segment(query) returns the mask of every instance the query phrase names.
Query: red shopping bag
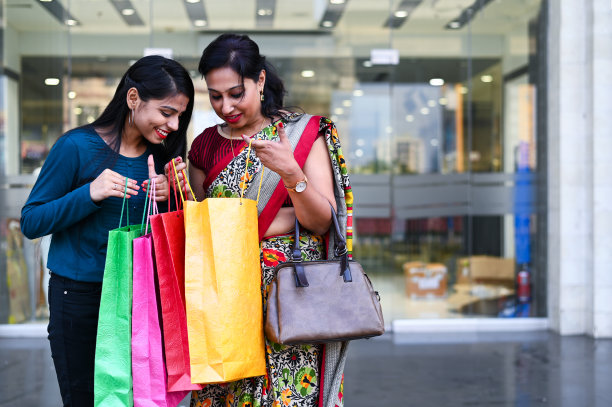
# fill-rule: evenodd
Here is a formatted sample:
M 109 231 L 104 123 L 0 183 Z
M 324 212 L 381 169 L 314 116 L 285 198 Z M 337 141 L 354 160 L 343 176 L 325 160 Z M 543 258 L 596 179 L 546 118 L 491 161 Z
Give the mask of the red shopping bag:
M 153 246 L 152 235 L 149 233 L 133 240 L 133 281 L 132 336 L 131 340 L 132 352 L 133 395 L 135 407 L 176 407 L 187 395 L 188 391 L 167 392 L 167 374 L 165 365 L 155 280 L 155 264 L 153 254 Z M 147 233 L 151 212 L 157 213 L 156 205 L 149 202 L 146 229 L 143 233 Z M 151 185 L 153 197 L 155 193 L 154 180 Z
M 168 391 L 195 390 L 202 389 L 201 385 L 191 383 L 190 364 L 186 314 L 184 296 L 184 280 L 185 236 L 183 210 L 176 211 L 155 215 L 150 217 L 157 274 L 162 315 L 162 324 L 168 381 Z

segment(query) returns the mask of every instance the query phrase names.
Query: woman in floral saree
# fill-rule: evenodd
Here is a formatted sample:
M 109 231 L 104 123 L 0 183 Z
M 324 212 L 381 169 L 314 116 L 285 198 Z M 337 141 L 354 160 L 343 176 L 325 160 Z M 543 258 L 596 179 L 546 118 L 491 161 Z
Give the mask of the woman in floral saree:
M 286 261 L 292 250 L 295 217 L 303 227 L 300 237 L 303 256 L 310 260 L 325 259 L 333 243 L 328 230 L 331 224 L 330 202 L 336 210 L 350 247 L 352 202 L 352 194 L 335 126 L 329 119 L 291 112 L 283 106 L 284 86 L 271 65 L 260 55 L 258 45 L 245 35 L 222 34 L 204 50 L 199 66 L 200 73 L 204 76 L 213 110 L 225 123 L 208 128 L 194 140 L 189 155 L 189 174 L 196 198 L 200 200 L 210 197 L 238 197 L 242 186 L 246 187 L 246 197 L 256 199 L 261 176 L 261 194 L 258 202 L 259 238 L 261 243 L 262 293 L 265 308 L 268 286 L 274 277 L 273 270 L 278 263 Z M 191 406 L 265 406 L 334 407 L 343 405 L 343 373 L 347 343 L 337 343 L 290 346 L 277 344 L 266 339 L 266 375 L 223 384 L 211 384 L 192 394 Z

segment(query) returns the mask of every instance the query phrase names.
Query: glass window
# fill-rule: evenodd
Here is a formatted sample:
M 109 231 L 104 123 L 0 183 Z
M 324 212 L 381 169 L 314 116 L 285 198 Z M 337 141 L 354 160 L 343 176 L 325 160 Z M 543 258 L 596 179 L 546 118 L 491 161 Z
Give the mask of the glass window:
M 205 12 L 192 20 L 183 0 L 133 2 L 136 17 L 124 17 L 107 1 L 71 0 L 59 16 L 49 11 L 45 2 L 33 2 L 31 7 L 13 7 L 0 3 L 7 24 L 0 29 L 3 60 L 0 81 L 0 145 L 4 153 L 0 162 L 9 190 L 2 209 L 2 260 L 27 289 L 19 289 L 19 300 L 29 308 L 17 316 L 13 296 L 9 300 L 7 277 L 0 274 L 0 311 L 0 323 L 45 318 L 45 271 L 43 265 L 44 242 L 24 239 L 15 226 L 23 203 L 53 143 L 66 130 L 92 121 L 103 110 L 127 66 L 152 48 L 168 51 L 190 70 L 196 89 L 195 107 L 189 134 L 191 140 L 206 127 L 219 121 L 210 105 L 205 85 L 196 68 L 202 50 L 219 32 L 239 30 L 250 34 L 281 74 L 288 91 L 285 104 L 332 118 L 338 127 L 355 194 L 355 257 L 364 264 L 381 294 L 386 320 L 409 318 L 454 318 L 474 316 L 545 316 L 545 250 L 537 242 L 543 238 L 544 210 L 536 199 L 543 177 L 535 157 L 545 154 L 544 135 L 537 134 L 538 121 L 546 117 L 536 99 L 543 70 L 538 66 L 547 48 L 536 43 L 546 29 L 540 22 L 542 0 L 523 0 L 520 7 L 509 1 L 448 0 L 432 2 L 380 2 L 357 0 L 332 5 L 342 12 L 326 13 L 332 2 L 276 0 L 272 20 L 259 18 L 253 6 L 233 10 L 230 3 L 205 1 L 198 3 Z M 537 285 L 516 285 L 523 270 Z

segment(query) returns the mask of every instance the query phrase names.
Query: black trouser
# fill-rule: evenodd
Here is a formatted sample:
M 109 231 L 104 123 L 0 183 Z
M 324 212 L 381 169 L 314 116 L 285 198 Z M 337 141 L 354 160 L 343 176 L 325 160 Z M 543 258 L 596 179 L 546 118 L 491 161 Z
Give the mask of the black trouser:
M 64 405 L 82 407 L 94 405 L 94 368 L 96 336 L 102 283 L 79 282 L 52 273 L 49 282 L 49 309 L 50 313 L 48 330 L 52 356 Z

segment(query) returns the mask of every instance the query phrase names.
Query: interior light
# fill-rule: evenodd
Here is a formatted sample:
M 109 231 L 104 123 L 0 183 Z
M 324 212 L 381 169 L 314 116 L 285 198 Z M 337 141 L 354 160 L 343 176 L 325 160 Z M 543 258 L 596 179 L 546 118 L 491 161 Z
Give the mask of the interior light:
M 69 91 L 67 95 L 69 99 L 75 99 L 76 95 L 76 92 L 74 91 Z
M 393 128 L 390 126 L 386 126 L 386 129 L 385 129 L 388 134 L 391 134 L 393 132 Z
M 461 27 L 461 24 L 457 21 L 453 21 L 449 23 L 449 28 L 453 29 L 457 29 Z
M 468 88 L 464 86 L 462 86 L 460 90 L 460 93 L 463 94 L 467 94 L 468 92 Z
M 343 100 L 342 105 L 345 107 L 351 107 L 352 105 L 352 101 L 348 99 L 347 100 Z
M 55 86 L 59 84 L 60 83 L 60 79 L 58 78 L 46 78 L 44 82 L 45 84 L 46 85 L 51 86 Z
M 493 77 L 490 75 L 484 75 L 480 77 L 481 81 L 485 83 L 489 83 L 493 81 Z
M 78 107 L 75 107 L 73 111 L 75 115 L 79 115 L 82 114 L 83 111 L 82 108 Z
M 441 105 L 447 105 L 448 101 L 448 99 L 446 98 L 440 98 L 438 102 Z
M 355 156 L 360 157 L 361 157 L 365 154 L 364 153 L 362 149 L 359 149 L 355 150 Z
M 305 78 L 310 78 L 315 76 L 315 72 L 312 70 L 304 70 L 301 72 L 301 76 Z
M 134 14 L 135 14 L 135 10 L 131 8 L 127 8 L 125 9 L 124 9 L 120 12 L 125 16 L 130 16 Z
M 52 0 L 40 0 L 40 2 L 50 2 L 54 0 Z
M 322 26 L 328 28 L 333 27 L 333 23 L 334 22 L 330 21 L 327 20 L 322 22 Z
M 186 0 L 188 4 L 189 3 L 197 3 L 201 0 Z
M 444 85 L 445 82 L 444 81 L 442 78 L 432 78 L 431 80 L 430 78 L 429 84 L 432 86 L 440 86 Z
M 65 24 L 69 26 L 73 26 L 77 25 L 78 22 L 76 20 L 72 19 L 67 19 L 66 21 L 65 19 Z
M 405 118 L 406 121 L 409 122 L 413 122 L 414 120 L 414 116 L 412 115 L 407 115 Z
M 88 118 L 86 119 L 87 123 L 91 123 L 96 119 L 91 115 L 86 117 Z
M 429 107 L 434 107 L 436 106 L 436 102 L 433 100 L 428 100 L 427 104 L 428 104 Z
M 345 0 L 330 0 L 330 4 L 344 4 L 345 2 Z
M 429 108 L 425 107 L 424 107 L 420 109 L 420 113 L 424 115 L 430 114 L 429 113 Z
M 399 10 L 394 13 L 394 15 L 395 17 L 400 18 L 406 18 L 408 16 L 408 12 L 404 10 Z
M 200 27 L 206 26 L 207 24 L 206 20 L 194 20 L 194 25 Z
M 359 89 L 357 89 L 353 91 L 353 96 L 359 97 L 364 95 L 364 94 L 363 90 Z
M 334 114 L 339 115 L 345 114 L 344 113 L 344 109 L 340 107 L 334 109 Z
M 370 60 L 367 60 L 363 62 L 363 66 L 367 68 L 372 67 L 373 64 L 372 63 Z

